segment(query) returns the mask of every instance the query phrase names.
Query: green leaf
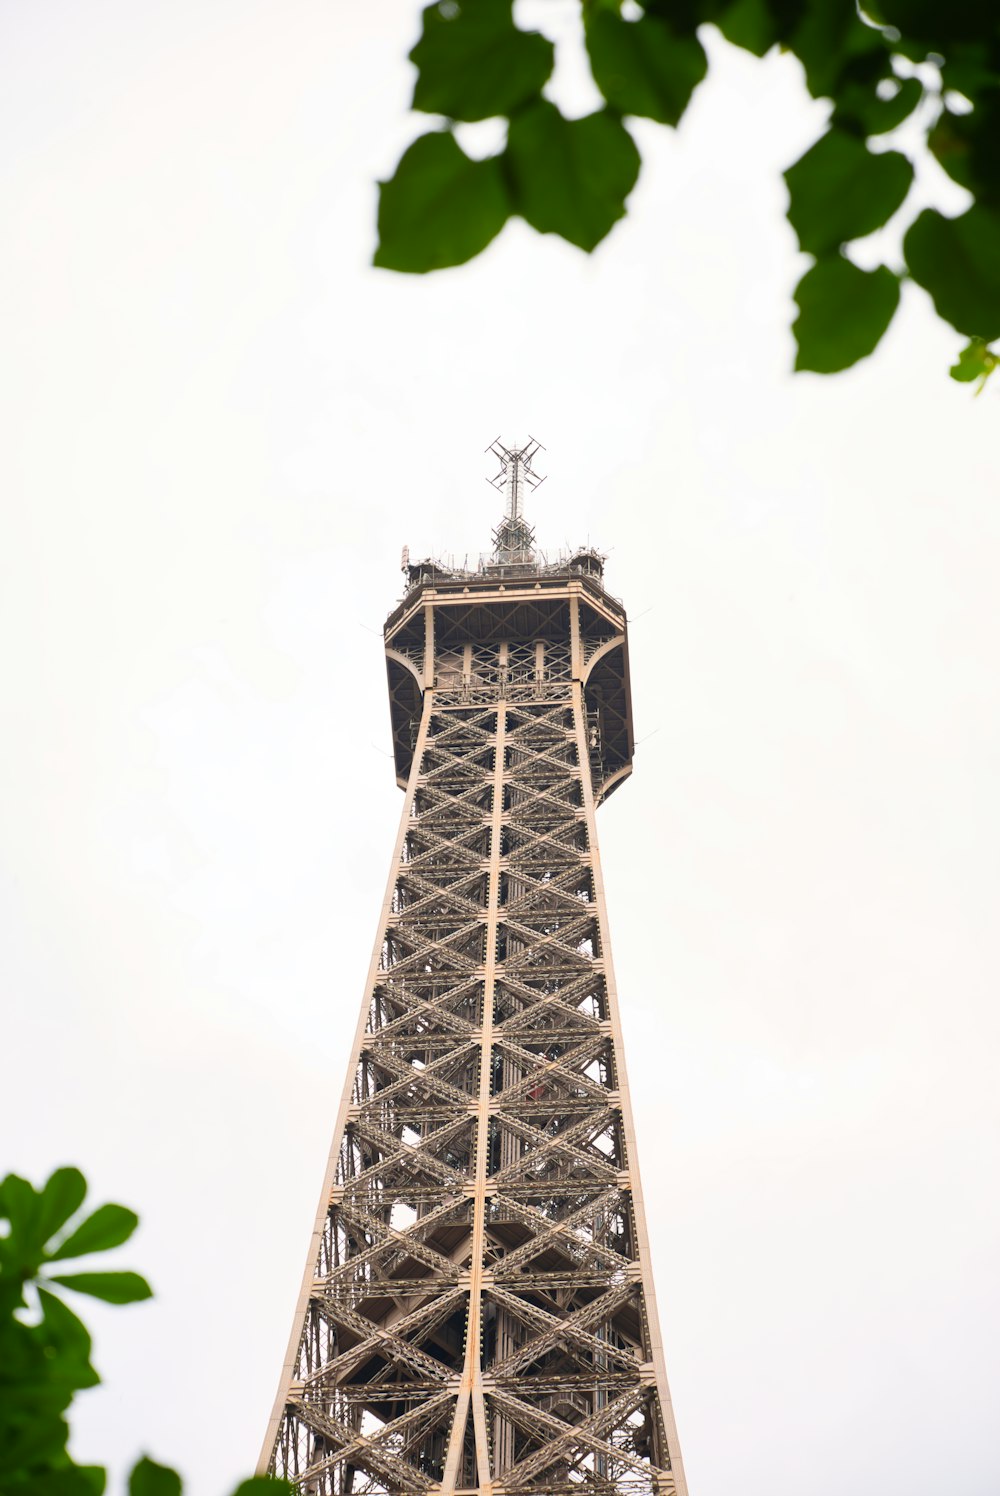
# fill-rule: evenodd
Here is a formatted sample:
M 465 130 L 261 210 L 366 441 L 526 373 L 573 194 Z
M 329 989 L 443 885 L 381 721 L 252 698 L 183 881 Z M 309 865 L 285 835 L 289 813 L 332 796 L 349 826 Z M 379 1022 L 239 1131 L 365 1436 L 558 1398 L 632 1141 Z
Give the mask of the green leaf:
M 778 30 L 771 12 L 765 0 L 735 0 L 716 19 L 716 24 L 724 37 L 732 44 L 747 50 L 762 58 L 778 40 Z
M 129 1496 L 180 1496 L 182 1489 L 182 1481 L 176 1471 L 158 1464 L 144 1455 L 133 1468 L 129 1480 Z
M 381 184 L 378 219 L 379 241 L 373 263 L 392 270 L 419 273 L 463 263 L 482 251 L 503 226 L 511 210 L 499 157 L 477 162 L 467 157 L 449 132 L 434 132 L 418 138 L 404 153 L 391 180 Z
M 973 132 L 970 127 L 971 115 L 961 116 L 944 109 L 927 137 L 928 147 L 943 169 L 951 178 L 970 191 L 974 188 L 972 149 L 974 142 Z
M 100 1207 L 80 1224 L 59 1246 L 56 1250 L 48 1254 L 48 1260 L 54 1261 L 112 1249 L 128 1240 L 138 1224 L 138 1216 L 132 1211 L 118 1204 L 109 1203 Z
M 983 27 L 977 27 L 974 22 L 970 35 L 963 40 L 956 37 L 949 40 L 946 46 L 937 43 L 934 49 L 945 54 L 945 61 L 941 67 L 943 90 L 956 90 L 979 107 L 981 103 L 994 100 L 997 83 L 997 68 L 990 41 Z M 936 18 L 939 29 L 942 16 Z
M 231 1496 L 298 1496 L 296 1487 L 290 1482 L 271 1477 L 266 1476 L 251 1478 L 240 1483 Z
M 901 205 L 913 180 L 913 167 L 907 158 L 894 151 L 873 155 L 862 141 L 840 130 L 831 129 L 784 174 L 790 195 L 788 215 L 803 251 L 820 256 L 848 241 L 865 236 L 883 225 Z
M 633 22 L 626 21 L 610 9 L 595 9 L 587 16 L 586 43 L 594 79 L 609 104 L 622 114 L 647 117 L 676 127 L 696 87 L 707 72 L 707 57 L 696 36 L 678 36 L 662 17 L 647 15 Z
M 145 1279 L 132 1271 L 118 1272 L 86 1272 L 52 1277 L 52 1281 L 73 1290 L 111 1303 L 122 1304 L 144 1300 L 152 1297 L 152 1291 Z
M 771 7 L 780 15 L 798 12 L 801 18 L 792 30 L 782 25 L 782 40 L 798 58 L 805 71 L 807 86 L 814 97 L 837 97 L 845 75 L 856 76 L 859 66 L 866 61 L 875 74 L 880 70 L 888 49 L 883 33 L 861 21 L 855 5 L 842 0 L 808 0 L 808 3 L 788 6 L 778 2 Z
M 413 100 L 413 108 L 457 120 L 476 121 L 497 116 L 507 116 L 539 92 L 551 73 L 554 60 L 554 45 L 536 32 L 520 31 L 513 23 L 512 0 L 442 0 L 423 10 L 423 35 L 409 56 L 419 69 Z
M 576 120 L 566 120 L 555 106 L 542 100 L 511 121 L 505 158 L 510 176 L 514 208 L 539 232 L 553 232 L 590 252 L 625 213 L 625 200 L 638 176 L 640 157 L 632 138 L 618 119 L 604 110 Z
M 994 89 L 977 100 L 972 112 L 958 114 L 944 109 L 928 137 L 928 144 L 939 163 L 948 174 L 971 192 L 980 204 L 987 203 L 994 207 L 1000 206 L 1000 76 Z
M 979 393 L 1000 361 L 1000 357 L 989 349 L 981 339 L 973 338 L 967 347 L 961 351 L 955 364 L 949 369 L 950 377 L 959 382 L 970 382 L 979 381 Z
M 58 1231 L 81 1206 L 86 1195 L 87 1185 L 81 1170 L 71 1167 L 64 1167 L 53 1172 L 41 1191 L 37 1222 L 39 1242 L 43 1245 Z
M 103 1492 L 106 1480 L 106 1472 L 99 1466 L 76 1466 L 70 1464 L 58 1469 L 45 1469 L 44 1475 L 35 1475 L 33 1489 L 44 1492 L 44 1496 L 99 1496 Z
M 63 1354 L 69 1351 L 85 1359 L 89 1358 L 92 1343 L 89 1332 L 84 1324 L 62 1300 L 43 1287 L 39 1287 L 38 1293 L 42 1316 L 40 1327 L 45 1333 L 47 1340 Z
M 897 277 L 885 266 L 866 272 L 841 255 L 821 259 L 804 276 L 796 289 L 795 298 L 800 310 L 793 327 L 798 346 L 795 369 L 831 374 L 848 367 L 872 352 L 889 325 L 898 304 L 900 291 Z
M 939 315 L 962 333 L 990 342 L 1000 336 L 1000 212 L 977 204 L 957 218 L 946 218 L 935 209 L 925 209 L 909 229 L 904 240 L 904 254 L 912 277 L 929 292 Z
M 833 121 L 837 126 L 846 122 L 855 122 L 865 135 L 878 135 L 894 130 L 912 113 L 923 97 L 923 88 L 916 76 L 897 81 L 900 85 L 892 98 L 883 99 L 877 94 L 874 79 L 869 83 L 856 82 L 848 83 L 837 92 Z
M 40 1287 L 38 1293 L 43 1319 L 31 1332 L 52 1357 L 49 1363 L 50 1375 L 56 1380 L 75 1389 L 81 1389 L 99 1384 L 99 1377 L 90 1362 L 91 1338 L 85 1325 L 59 1298 Z
M 0 1216 L 9 1220 L 11 1227 L 11 1235 L 26 1240 L 35 1238 L 35 1227 L 40 1197 L 30 1182 L 14 1174 L 8 1174 L 0 1184 Z

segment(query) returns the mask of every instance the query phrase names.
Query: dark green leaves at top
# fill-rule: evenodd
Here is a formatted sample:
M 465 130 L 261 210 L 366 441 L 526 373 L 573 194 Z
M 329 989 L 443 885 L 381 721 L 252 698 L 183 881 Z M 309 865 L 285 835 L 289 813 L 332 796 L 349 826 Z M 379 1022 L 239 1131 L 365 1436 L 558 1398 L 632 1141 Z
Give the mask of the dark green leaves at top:
M 419 69 L 412 107 L 460 121 L 477 121 L 496 116 L 506 116 L 538 94 L 551 73 L 554 59 L 553 44 L 537 33 L 520 31 L 513 23 L 512 0 L 443 0 L 424 9 L 422 37 L 409 56 Z
M 144 1278 L 134 1272 L 125 1271 L 108 1273 L 88 1272 L 53 1276 L 51 1281 L 78 1292 L 115 1304 L 122 1304 L 141 1301 L 152 1297 L 152 1291 Z
M 953 179 L 968 190 L 974 191 L 972 151 L 975 141 L 975 134 L 972 115 L 958 115 L 944 108 L 928 137 L 928 146 L 940 165 Z
M 834 255 L 820 260 L 801 280 L 794 296 L 800 310 L 793 327 L 798 346 L 794 368 L 822 373 L 834 373 L 848 367 L 872 352 L 889 325 L 899 301 L 899 281 L 885 266 L 866 272 L 842 256 Z
M 947 218 L 932 208 L 921 212 L 904 238 L 904 254 L 911 274 L 930 294 L 938 314 L 965 335 L 991 342 L 1000 336 L 1000 212 L 976 204 L 958 218 Z
M 732 0 L 714 20 L 724 37 L 734 45 L 744 48 L 761 58 L 779 39 L 780 32 L 775 18 L 765 0 Z
M 90 1215 L 62 1242 L 56 1250 L 48 1254 L 49 1260 L 60 1260 L 112 1249 L 128 1240 L 138 1224 L 138 1216 L 132 1211 L 118 1204 L 105 1204 Z
M 913 180 L 912 163 L 898 151 L 872 151 L 870 143 L 910 119 L 946 171 L 972 194 L 976 205 L 955 221 L 930 210 L 921 214 L 906 236 L 905 252 L 911 276 L 929 291 L 940 315 L 974 340 L 952 369 L 954 378 L 971 383 L 993 369 L 987 343 L 1000 337 L 1000 65 L 994 7 L 980 0 L 950 6 L 938 0 L 747 0 L 629 0 L 636 20 L 625 20 L 622 0 L 581 0 L 592 79 L 608 105 L 582 120 L 567 120 L 541 93 L 553 69 L 554 50 L 547 38 L 514 25 L 514 0 L 440 0 L 424 9 L 422 35 L 411 56 L 418 70 L 413 107 L 454 120 L 509 119 L 508 144 L 500 157 L 471 161 L 449 134 L 428 135 L 412 145 L 380 192 L 378 266 L 419 273 L 462 263 L 480 253 L 515 211 L 537 230 L 559 234 L 589 252 L 622 215 L 641 162 L 622 117 L 678 124 L 708 67 L 698 28 L 713 23 L 730 42 L 761 56 L 776 46 L 796 56 L 811 94 L 833 103 L 828 131 L 785 173 L 790 199 L 788 214 L 803 250 L 818 261 L 798 286 L 798 367 L 833 372 L 869 353 L 898 302 L 899 276 L 884 268 L 865 273 L 840 256 L 843 247 L 882 228 L 904 203 Z M 901 78 L 900 58 L 936 68 Z M 918 106 L 928 95 L 942 104 L 935 124 Z
M 972 192 L 980 203 L 1000 206 L 1000 76 L 993 88 L 982 93 L 971 112 L 958 114 L 945 108 L 928 137 L 928 145 L 940 164 L 955 180 Z
M 498 157 L 476 162 L 467 157 L 449 132 L 434 132 L 418 138 L 404 153 L 391 180 L 381 184 L 378 217 L 379 241 L 373 263 L 392 270 L 420 273 L 463 263 L 482 251 L 503 226 L 512 209 Z
M 913 178 L 913 168 L 906 157 L 895 151 L 873 155 L 859 138 L 832 128 L 784 174 L 790 196 L 788 216 L 804 251 L 820 256 L 851 240 L 865 236 L 885 224 L 905 199 Z
M 800 0 L 792 4 L 771 0 L 771 9 L 781 17 L 780 39 L 798 58 L 804 68 L 807 86 L 814 97 L 838 97 L 844 83 L 863 74 L 877 75 L 883 66 L 888 48 L 883 33 L 860 19 L 855 5 L 842 0 Z
M 865 136 L 882 134 L 894 130 L 912 113 L 923 97 L 923 88 L 918 78 L 911 77 L 904 80 L 892 80 L 897 86 L 891 97 L 881 98 L 876 90 L 875 80 L 864 82 L 848 82 L 838 90 L 833 123 L 853 125 Z
M 775 44 L 796 55 L 805 70 L 807 85 L 814 96 L 831 96 L 837 101 L 848 78 L 879 71 L 884 67 L 890 51 L 882 32 L 861 20 L 854 5 L 841 0 L 718 0 L 710 7 L 701 0 L 694 0 L 699 22 L 712 20 L 729 42 L 762 56 Z M 864 7 L 871 14 L 872 4 Z
M 553 104 L 540 101 L 511 120 L 505 157 L 512 189 L 513 206 L 538 232 L 554 232 L 590 252 L 625 212 L 625 199 L 637 180 L 640 163 L 639 153 L 626 128 L 608 111 L 600 111 L 577 120 L 566 120 Z
M 629 23 L 611 9 L 598 8 L 589 13 L 586 25 L 586 43 L 594 79 L 608 103 L 622 114 L 647 117 L 676 127 L 696 87 L 707 72 L 707 57 L 695 35 L 677 35 L 665 20 L 653 14 Z
M 182 1484 L 180 1476 L 173 1470 L 157 1463 L 144 1456 L 134 1466 L 129 1479 L 129 1496 L 181 1496 Z

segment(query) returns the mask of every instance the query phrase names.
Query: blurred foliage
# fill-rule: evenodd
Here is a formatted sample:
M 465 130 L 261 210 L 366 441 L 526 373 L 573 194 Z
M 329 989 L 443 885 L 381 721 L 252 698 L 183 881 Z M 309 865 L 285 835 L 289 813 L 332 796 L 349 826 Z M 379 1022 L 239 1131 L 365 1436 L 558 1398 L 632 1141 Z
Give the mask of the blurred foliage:
M 810 94 L 833 104 L 826 131 L 784 175 L 789 195 L 788 217 L 802 250 L 814 259 L 796 289 L 796 368 L 829 374 L 848 367 L 874 350 L 898 306 L 900 281 L 909 276 L 928 292 L 940 317 L 971 340 L 950 372 L 959 381 L 985 380 L 997 362 L 988 345 L 1000 337 L 1000 2 L 993 0 L 867 0 L 862 10 L 851 0 L 581 0 L 583 34 L 593 79 L 605 105 L 582 119 L 569 120 L 542 94 L 555 62 L 551 41 L 515 25 L 512 0 L 440 0 L 424 9 L 422 36 L 410 55 L 418 70 L 412 107 L 446 121 L 411 144 L 380 192 L 378 266 L 420 273 L 466 262 L 484 249 L 512 215 L 590 252 L 622 216 L 641 161 L 624 119 L 638 116 L 676 127 L 709 66 L 697 28 L 711 23 L 732 43 L 761 57 L 775 47 L 796 55 Z M 970 193 L 974 202 L 954 219 L 926 208 L 906 230 L 902 262 L 863 271 L 848 256 L 849 245 L 879 229 L 904 206 L 914 179 L 913 163 L 884 138 L 908 121 L 947 174 Z M 505 148 L 484 160 L 472 160 L 455 140 L 453 125 L 491 118 L 508 121 Z
M 80 1216 L 88 1186 L 76 1168 L 60 1168 L 37 1191 L 30 1182 L 11 1173 L 0 1184 L 0 1496 L 101 1496 L 107 1481 L 104 1467 L 78 1465 L 69 1450 L 70 1429 L 66 1416 L 75 1395 L 101 1381 L 91 1363 L 91 1335 L 58 1290 L 94 1297 L 116 1305 L 148 1300 L 152 1293 L 146 1280 L 130 1270 L 61 1272 L 61 1263 L 114 1249 L 129 1239 L 138 1223 L 134 1211 L 112 1203 Z M 129 1496 L 179 1496 L 183 1484 L 175 1472 L 144 1457 L 135 1465 L 129 1480 Z M 243 1483 L 233 1496 L 292 1496 L 293 1488 L 286 1483 L 257 1478 Z

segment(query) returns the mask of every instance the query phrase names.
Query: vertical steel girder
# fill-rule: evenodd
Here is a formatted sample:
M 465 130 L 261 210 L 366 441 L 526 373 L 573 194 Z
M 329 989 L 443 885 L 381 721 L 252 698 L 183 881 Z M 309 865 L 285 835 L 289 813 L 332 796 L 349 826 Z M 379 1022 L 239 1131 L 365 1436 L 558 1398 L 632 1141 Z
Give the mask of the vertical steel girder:
M 398 840 L 356 1044 L 287 1359 L 260 1467 L 294 1481 L 304 1496 L 544 1496 L 686 1496 L 654 1302 L 596 835 L 594 786 L 600 727 L 583 691 L 588 653 L 573 606 L 571 639 L 500 638 L 451 653 L 466 664 L 452 675 L 425 658 L 422 698 Z M 588 654 L 607 652 L 603 637 Z

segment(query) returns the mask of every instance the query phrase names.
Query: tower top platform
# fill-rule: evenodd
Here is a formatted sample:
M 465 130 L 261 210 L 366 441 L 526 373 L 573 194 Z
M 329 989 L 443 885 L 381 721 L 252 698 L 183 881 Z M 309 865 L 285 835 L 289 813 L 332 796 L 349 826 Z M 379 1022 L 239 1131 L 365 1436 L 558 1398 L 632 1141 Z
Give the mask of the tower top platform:
M 569 582 L 584 583 L 588 594 L 624 628 L 626 623 L 624 605 L 606 590 L 603 583 L 604 556 L 595 549 L 584 547 L 577 550 L 560 552 L 551 560 L 539 552 L 524 560 L 499 562 L 483 554 L 475 567 L 469 567 L 467 558 L 460 567 L 453 558 L 427 558 L 413 562 L 407 558 L 404 568 L 406 583 L 403 598 L 385 621 L 386 637 L 428 588 L 442 596 L 453 594 L 484 596 L 493 593 L 530 591 L 550 595 L 565 588 Z
M 412 562 L 404 552 L 405 592 L 383 625 L 397 783 L 406 787 L 426 692 L 433 691 L 438 704 L 450 707 L 484 707 L 493 702 L 561 701 L 580 691 L 587 716 L 592 782 L 599 803 L 631 773 L 633 745 L 626 614 L 623 604 L 604 588 L 604 556 L 588 545 L 550 558 L 534 549 L 534 534 L 522 516 L 521 489 L 529 465 L 524 454 L 539 451 L 538 444 L 520 449 L 490 448 L 506 455 L 507 513 L 494 532 L 494 552 L 473 565 L 433 557 Z

